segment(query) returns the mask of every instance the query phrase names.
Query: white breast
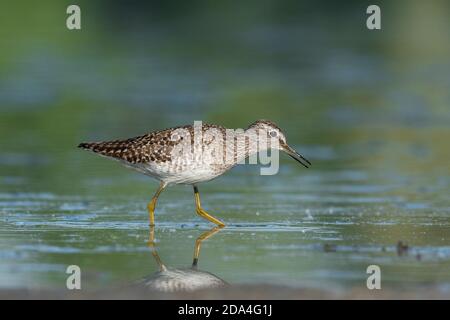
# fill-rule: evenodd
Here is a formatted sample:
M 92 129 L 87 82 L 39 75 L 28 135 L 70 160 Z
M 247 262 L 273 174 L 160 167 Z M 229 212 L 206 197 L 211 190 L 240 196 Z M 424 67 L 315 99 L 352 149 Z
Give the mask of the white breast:
M 182 164 L 174 166 L 173 164 L 163 163 L 155 163 L 135 164 L 131 165 L 124 163 L 128 166 L 140 172 L 153 177 L 161 181 L 163 181 L 169 184 L 195 184 L 197 183 L 211 180 L 223 173 L 223 171 L 217 169 L 217 167 L 203 164 L 193 165 Z

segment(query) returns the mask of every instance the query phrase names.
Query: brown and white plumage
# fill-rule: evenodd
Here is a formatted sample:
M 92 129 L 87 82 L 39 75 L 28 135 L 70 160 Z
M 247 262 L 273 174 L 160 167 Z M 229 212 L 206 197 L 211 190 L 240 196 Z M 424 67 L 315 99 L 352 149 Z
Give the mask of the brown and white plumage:
M 79 147 L 119 161 L 125 165 L 155 178 L 161 182 L 160 187 L 152 200 L 153 204 L 148 204 L 152 223 L 153 212 L 157 198 L 162 190 L 169 184 L 188 184 L 193 185 L 197 197 L 198 191 L 196 184 L 216 178 L 227 171 L 241 161 L 255 153 L 268 149 L 275 148 L 286 152 L 306 167 L 311 163 L 288 146 L 285 136 L 279 127 L 269 120 L 258 120 L 250 125 L 247 129 L 238 131 L 230 130 L 218 125 L 206 124 L 199 126 L 187 125 L 153 132 L 125 140 L 116 140 L 101 142 L 80 143 Z M 262 132 L 266 138 L 275 138 L 278 143 L 274 146 L 269 143 L 262 144 L 258 142 L 259 136 L 248 134 L 253 131 Z M 200 206 L 200 201 L 196 196 L 197 213 L 211 221 L 220 225 L 224 224 L 207 214 Z M 200 135 L 200 139 L 196 138 Z
M 186 125 L 153 132 L 147 134 L 124 140 L 117 140 L 101 142 L 85 143 L 81 143 L 79 147 L 85 149 L 90 150 L 103 156 L 109 157 L 120 161 L 125 165 L 157 179 L 167 184 L 192 184 L 204 181 L 210 180 L 221 174 L 235 164 L 224 166 L 218 166 L 212 165 L 212 160 L 208 166 L 208 161 L 196 162 L 181 158 L 174 159 L 172 152 L 177 145 L 185 142 L 181 136 L 179 141 L 173 141 L 172 134 L 178 130 L 185 130 L 189 133 L 191 140 L 190 142 L 194 148 L 197 141 L 194 141 L 194 126 L 190 125 Z M 220 126 L 208 124 L 202 124 L 203 135 L 209 130 L 215 129 L 224 134 L 226 129 Z M 208 147 L 206 142 L 202 148 L 203 150 Z M 228 150 L 228 152 L 234 152 L 234 150 Z

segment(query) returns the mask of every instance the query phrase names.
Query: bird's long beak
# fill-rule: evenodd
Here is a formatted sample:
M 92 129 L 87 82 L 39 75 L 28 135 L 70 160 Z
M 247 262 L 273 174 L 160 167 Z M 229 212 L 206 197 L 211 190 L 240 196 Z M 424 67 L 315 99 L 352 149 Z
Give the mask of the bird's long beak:
M 282 150 L 284 151 L 290 156 L 304 166 L 304 167 L 309 168 L 309 167 L 311 164 L 311 162 L 305 158 L 293 149 L 288 145 L 284 143 L 280 146 L 282 146 Z

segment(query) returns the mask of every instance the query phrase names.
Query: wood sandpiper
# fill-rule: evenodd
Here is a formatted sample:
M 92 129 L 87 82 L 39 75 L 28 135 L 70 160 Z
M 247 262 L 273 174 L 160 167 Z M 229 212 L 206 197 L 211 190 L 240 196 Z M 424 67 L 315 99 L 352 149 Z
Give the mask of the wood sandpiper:
M 209 214 L 202 208 L 197 184 L 214 179 L 248 158 L 269 149 L 283 151 L 307 168 L 311 163 L 288 145 L 284 134 L 279 127 L 269 120 L 258 120 L 244 130 L 227 129 L 221 126 L 203 123 L 183 126 L 153 132 L 140 136 L 124 140 L 117 140 L 101 142 L 81 143 L 79 147 L 119 161 L 123 164 L 160 181 L 159 187 L 148 205 L 150 225 L 154 227 L 154 213 L 158 197 L 167 186 L 174 184 L 184 184 L 193 186 L 197 214 L 221 227 L 225 226 L 223 222 Z

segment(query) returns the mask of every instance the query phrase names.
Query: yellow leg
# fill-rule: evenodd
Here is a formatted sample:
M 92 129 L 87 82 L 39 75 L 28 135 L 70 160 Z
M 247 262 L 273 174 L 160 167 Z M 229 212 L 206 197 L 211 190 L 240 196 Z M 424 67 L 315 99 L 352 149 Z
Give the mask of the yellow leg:
M 201 206 L 200 198 L 199 194 L 198 189 L 195 185 L 194 187 L 194 193 L 196 205 L 196 210 L 197 214 L 211 222 L 214 223 L 220 227 L 224 227 L 225 225 L 223 222 L 212 216 L 207 213 Z
M 150 226 L 154 226 L 155 225 L 154 220 L 154 213 L 156 206 L 157 200 L 159 196 L 164 189 L 166 185 L 164 182 L 161 182 L 159 187 L 155 194 L 147 206 L 149 212 L 149 216 Z
M 202 241 L 203 241 L 209 238 L 218 232 L 224 227 L 222 226 L 217 226 L 212 229 L 203 233 L 196 239 L 194 253 L 193 263 L 193 267 L 197 267 L 199 257 L 200 249 Z

